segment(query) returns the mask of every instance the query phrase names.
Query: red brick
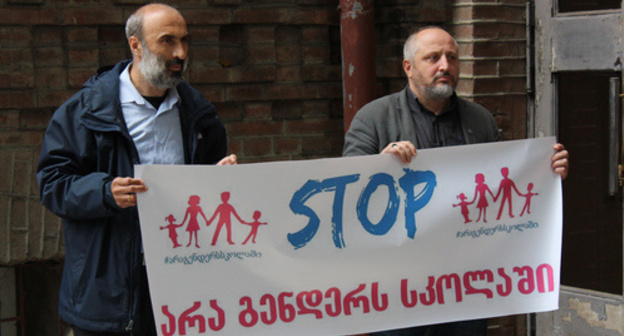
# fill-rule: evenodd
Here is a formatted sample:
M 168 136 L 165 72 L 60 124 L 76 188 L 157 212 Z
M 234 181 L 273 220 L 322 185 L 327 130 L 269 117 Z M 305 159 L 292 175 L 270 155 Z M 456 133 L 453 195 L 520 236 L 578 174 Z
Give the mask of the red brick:
M 273 107 L 272 116 L 274 120 L 292 120 L 301 119 L 303 111 L 302 107 L 302 103 L 298 100 L 279 100 L 274 103 Z
M 234 67 L 234 82 L 244 83 L 265 82 L 270 82 L 275 81 L 276 77 L 276 65 L 249 65 L 247 66 Z
M 284 131 L 283 122 L 263 121 L 255 121 L 253 122 L 239 122 L 231 123 L 227 125 L 229 132 L 230 136 L 252 136 L 275 135 L 280 134 Z
M 4 176 L 0 181 L 0 192 L 7 194 L 11 192 L 11 188 L 13 175 L 13 150 L 5 149 L 0 149 L 0 162 L 2 162 L 2 165 L 0 165 L 0 176 Z M 2 221 L 5 221 L 7 212 L 0 212 L 1 214 L 5 214 L 1 218 Z M 0 204 L 0 211 L 2 206 L 7 204 Z
M 526 39 L 526 32 L 525 23 L 522 21 L 514 23 L 488 22 L 474 23 L 474 38 L 495 39 L 515 39 L 522 40 Z
M 111 24 L 124 25 L 126 18 L 124 16 L 123 10 L 117 7 L 107 6 L 92 6 L 88 8 L 68 8 L 63 11 L 63 24 L 68 25 L 90 26 L 95 25 L 109 25 Z
M 275 44 L 275 28 L 271 26 L 247 26 L 244 30 L 244 41 L 248 44 Z
M 248 61 L 249 64 L 274 64 L 276 60 L 276 53 L 274 44 L 269 44 L 267 45 L 251 45 L 247 47 Z
M 0 106 L 5 109 L 18 108 L 23 108 L 35 106 L 35 94 L 31 91 L 12 91 L 8 92 L 0 91 Z
M 130 59 L 132 58 L 128 47 L 124 46 L 125 47 L 111 48 L 99 49 L 99 62 L 98 60 L 100 66 L 117 64 L 115 63 L 125 59 Z
M 30 69 L 17 69 L 12 71 L 12 73 L 0 73 L 0 89 L 28 89 L 34 87 L 34 72 L 32 68 Z
M 99 57 L 98 49 L 76 49 L 74 50 L 70 50 L 66 53 L 68 53 L 68 58 L 70 67 L 74 67 L 93 66 L 97 67 L 98 63 Z
M 65 40 L 69 43 L 79 43 L 98 42 L 98 28 L 92 27 L 70 27 L 65 30 Z
M 313 99 L 321 99 L 342 98 L 343 89 L 341 82 L 329 83 L 317 82 L 312 83 L 307 83 L 305 86 L 306 98 Z M 405 86 L 403 84 L 401 88 Z
M 303 110 L 302 116 L 305 118 L 316 117 L 328 117 L 330 114 L 330 101 L 326 100 L 314 100 L 312 101 L 305 101 L 302 108 Z
M 275 153 L 279 155 L 280 154 L 301 154 L 301 138 L 297 137 L 280 137 L 275 139 Z
M 0 130 L 4 131 L 5 130 L 18 130 L 19 126 L 20 113 L 16 110 L 6 110 L 2 109 L 0 112 Z M 0 150 L 0 157 L 2 153 Z M 1 177 L 5 175 L 0 174 Z M 0 162 L 4 162 L 0 159 Z
M 21 47 L 30 45 L 32 39 L 32 35 L 29 28 L 23 27 L 0 27 L 0 41 L 2 41 L 2 47 L 12 47 L 16 46 Z
M 476 78 L 474 86 L 475 92 L 480 94 L 487 93 L 493 93 L 504 92 L 508 94 L 513 93 L 520 93 L 524 94 L 526 89 L 526 83 L 524 78 L 512 77 L 507 77 L 503 78 Z
M 97 30 L 97 40 L 102 46 L 115 45 L 127 45 L 127 40 L 125 36 L 125 31 L 123 26 L 99 26 Z
M 41 48 L 34 48 L 35 53 L 34 54 L 35 64 L 37 67 L 52 66 L 61 66 L 65 64 L 66 51 L 60 47 L 45 47 Z
M 213 66 L 215 67 L 203 68 L 197 68 L 193 67 L 192 71 L 190 74 L 190 81 L 194 83 L 207 83 L 211 84 L 218 83 L 229 83 L 233 82 L 233 73 L 234 71 L 230 68 L 224 68 L 220 66 Z
M 296 43 L 301 40 L 301 30 L 299 27 L 290 25 L 281 25 L 276 28 L 276 44 L 283 44 L 287 45 L 289 44 Z
M 259 156 L 268 155 L 272 154 L 272 143 L 271 138 L 260 138 L 251 137 L 243 139 L 243 154 L 249 156 Z
M 475 5 L 470 8 L 473 8 L 473 16 L 475 20 L 488 20 L 511 21 L 525 22 L 526 18 L 526 10 L 525 6 L 506 6 L 502 5 L 500 6 L 484 5 Z
M 322 46 L 302 46 L 303 62 L 304 64 L 329 63 L 330 55 L 330 51 L 328 47 Z
M 501 76 L 512 75 L 519 75 L 526 76 L 526 58 L 520 58 L 518 59 L 502 59 L 498 61 L 499 65 L 499 73 Z
M 276 71 L 276 81 L 281 82 L 298 82 L 302 80 L 302 71 L 301 66 L 295 65 L 293 66 L 279 66 Z
M 193 8 L 195 9 L 182 10 L 180 11 L 186 21 L 187 25 L 224 25 L 229 24 L 233 22 L 232 18 L 232 14 L 231 10 L 224 8 L 219 8 L 201 9 Z
M 224 122 L 240 121 L 243 120 L 243 114 L 242 109 L 239 103 L 231 102 L 226 102 L 222 103 L 215 103 L 219 115 Z
M 303 119 L 301 120 L 294 120 L 286 122 L 287 128 L 287 134 L 291 135 L 296 134 L 324 134 L 328 132 L 338 131 L 342 131 L 342 120 L 316 119 Z
M 229 136 L 229 133 L 228 135 L 228 153 L 232 153 L 237 155 L 239 157 L 239 161 L 240 163 L 240 158 L 243 154 L 242 153 L 242 142 L 243 142 L 242 138 L 234 138 Z
M 191 49 L 194 49 L 196 45 L 203 45 L 205 44 L 210 45 L 219 43 L 219 26 L 193 26 L 188 28 L 191 36 Z
M 32 164 L 28 161 L 15 160 L 13 163 L 12 191 L 13 193 L 25 196 L 29 195 L 30 191 L 29 183 L 33 174 L 32 169 Z
M 302 58 L 302 51 L 300 46 L 296 44 L 291 45 L 277 46 L 276 49 L 276 59 L 279 64 L 301 64 Z
M 219 48 L 216 46 L 194 46 L 190 48 L 190 57 L 189 57 L 191 64 L 214 65 L 219 65 Z
M 402 60 L 397 58 L 398 59 L 386 60 L 381 60 L 377 61 L 376 72 L 377 77 L 400 77 L 404 76 L 404 71 L 402 65 Z
M 37 131 L 21 131 L 17 132 L 0 132 L 0 147 L 5 145 L 9 146 L 22 145 L 37 145 L 41 143 L 42 139 L 42 133 Z
M 277 99 L 299 99 L 303 97 L 303 93 L 307 85 L 297 84 L 276 84 L 267 88 L 266 98 L 270 100 Z
M 305 43 L 326 43 L 329 39 L 329 30 L 327 26 L 313 26 L 311 27 L 306 27 L 302 29 L 302 41 Z
M 19 114 L 19 126 L 21 130 L 35 130 L 44 131 L 47 127 L 54 111 L 53 109 L 49 108 L 27 108 L 21 110 Z
M 253 6 L 247 7 L 239 7 L 233 11 L 233 17 L 232 21 L 235 23 L 248 24 L 258 24 L 301 23 L 298 19 L 297 11 L 290 8 L 280 8 Z
M 340 81 L 342 78 L 342 66 L 338 65 L 305 65 L 303 68 L 303 79 L 306 81 Z
M 32 8 L 0 8 L 0 15 L 3 25 L 38 25 L 55 24 L 60 22 L 60 15 L 57 9 L 34 7 Z
M 243 85 L 233 86 L 226 88 L 225 93 L 225 99 L 232 101 L 248 101 L 263 100 L 264 96 L 264 85 L 260 84 L 253 85 Z
M 195 88 L 199 90 L 203 95 L 206 99 L 214 103 L 218 102 L 222 102 L 225 101 L 225 92 L 224 88 L 220 85 L 206 86 L 199 86 L 195 85 Z
M 313 136 L 307 137 L 302 138 L 302 152 L 304 155 L 323 154 L 327 153 L 331 147 L 328 140 L 325 136 Z
M 245 104 L 244 114 L 244 118 L 246 121 L 251 120 L 270 120 L 272 116 L 273 103 L 269 102 L 263 102 L 261 103 L 249 103 Z
M 90 67 L 92 68 L 76 69 L 68 69 L 68 88 L 80 89 L 85 82 L 97 72 L 97 67 Z
M 309 8 L 307 9 L 302 9 L 298 16 L 297 22 L 301 24 L 327 25 L 335 24 L 339 24 L 339 19 L 338 10 L 333 8 L 327 9 L 323 9 Z
M 32 52 L 30 48 L 2 48 L 0 51 L 0 65 L 13 67 L 20 66 L 32 67 L 33 63 L 33 56 Z
M 48 91 L 43 91 L 38 93 L 38 106 L 43 107 L 50 107 L 57 108 L 61 105 L 70 97 L 74 94 L 76 90 L 50 90 Z

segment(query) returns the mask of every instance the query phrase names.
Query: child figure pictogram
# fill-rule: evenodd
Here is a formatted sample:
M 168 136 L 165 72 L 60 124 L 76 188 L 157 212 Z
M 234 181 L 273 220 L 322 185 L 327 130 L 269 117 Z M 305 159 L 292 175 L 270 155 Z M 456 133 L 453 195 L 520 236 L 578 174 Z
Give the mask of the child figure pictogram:
M 236 212 L 233 206 L 228 203 L 230 196 L 230 192 L 223 192 L 221 195 L 221 199 L 223 203 L 218 206 L 210 219 L 206 221 L 206 225 L 210 225 L 217 215 L 219 215 L 217 226 L 211 245 L 215 246 L 220 232 L 224 224 L 226 226 L 227 236 L 227 240 L 230 245 L 234 244 L 231 237 L 231 215 L 233 215 L 237 218 L 240 223 L 245 223 Z
M 479 173 L 475 175 L 475 181 L 477 185 L 475 188 L 475 194 L 473 200 L 469 203 L 471 204 L 478 200 L 476 207 L 479 209 L 479 214 L 476 222 L 480 221 L 482 214 L 483 216 L 483 222 L 487 223 L 486 216 L 486 211 L 489 204 L 486 197 L 486 192 L 489 192 L 493 199 L 495 197 L 487 184 L 485 184 L 485 178 L 483 174 Z
M 251 230 L 248 236 L 242 244 L 244 245 L 251 239 L 254 244 L 256 243 L 256 239 L 259 226 L 262 225 L 267 225 L 267 223 L 258 222 L 261 216 L 261 212 L 259 211 L 255 211 L 253 215 L 253 217 L 254 221 L 249 223 L 243 222 L 243 224 L 249 225 L 251 226 Z
M 206 217 L 203 212 L 199 205 L 200 201 L 200 197 L 196 195 L 191 195 L 188 202 L 189 206 L 186 211 L 185 216 L 182 222 L 182 226 L 186 221 L 188 217 L 189 220 L 188 225 L 185 231 L 189 232 L 189 242 L 187 245 L 187 247 L 191 245 L 193 237 L 195 237 L 195 247 L 200 248 L 198 241 L 198 235 L 197 233 L 200 229 L 197 219 L 197 215 L 201 214 L 205 221 Z
M 501 172 L 503 178 L 500 183 L 499 188 L 497 194 L 494 198 L 495 203 L 502 192 L 502 199 L 497 218 L 498 221 L 500 219 L 506 202 L 509 204 L 509 217 L 514 218 L 512 207 L 512 188 L 518 195 L 522 195 L 518 190 L 513 180 L 508 177 L 509 173 L 509 169 L 506 167 L 502 167 Z
M 460 201 L 458 204 L 453 204 L 453 207 L 461 206 L 461 214 L 463 215 L 465 222 L 465 224 L 473 221 L 469 218 L 469 212 L 468 205 L 472 204 L 472 202 L 466 202 L 466 197 L 464 193 L 460 193 L 457 197 Z
M 169 224 L 165 226 L 161 226 L 160 228 L 161 230 L 168 229 L 169 237 L 173 243 L 174 244 L 173 248 L 176 248 L 181 246 L 182 245 L 178 243 L 177 237 L 178 239 L 178 235 L 176 231 L 177 228 L 183 226 L 183 224 L 177 224 L 173 223 L 176 221 L 175 217 L 171 214 L 165 218 L 165 221 L 169 222 Z
M 530 210 L 531 204 L 531 198 L 540 194 L 538 193 L 534 193 L 532 192 L 533 188 L 533 183 L 529 183 L 527 187 L 527 193 L 520 196 L 522 196 L 526 198 L 525 204 L 519 216 L 523 216 L 523 215 L 526 209 L 528 215 L 532 212 Z

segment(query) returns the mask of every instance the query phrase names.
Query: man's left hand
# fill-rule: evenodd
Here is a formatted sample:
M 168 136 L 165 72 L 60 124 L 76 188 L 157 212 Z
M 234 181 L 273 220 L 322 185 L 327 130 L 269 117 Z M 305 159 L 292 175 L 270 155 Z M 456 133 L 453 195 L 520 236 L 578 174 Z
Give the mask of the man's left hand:
M 553 148 L 556 152 L 552 157 L 552 162 L 551 166 L 555 174 L 560 174 L 562 179 L 564 179 L 567 177 L 569 168 L 569 153 L 565 148 L 563 144 L 558 143 L 553 146 Z

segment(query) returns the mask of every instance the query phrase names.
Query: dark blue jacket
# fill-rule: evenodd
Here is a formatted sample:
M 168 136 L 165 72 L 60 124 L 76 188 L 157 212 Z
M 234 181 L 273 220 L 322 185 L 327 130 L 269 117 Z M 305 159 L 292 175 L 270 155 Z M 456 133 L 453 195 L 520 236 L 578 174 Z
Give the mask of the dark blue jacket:
M 113 178 L 134 176 L 133 165 L 140 163 L 137 150 L 125 124 L 119 101 L 119 76 L 130 61 L 124 61 L 112 67 L 102 69 L 85 83 L 80 91 L 63 104 L 54 114 L 46 132 L 38 165 L 37 179 L 39 183 L 41 204 L 63 219 L 65 236 L 65 262 L 60 291 L 59 314 L 64 321 L 86 330 L 123 332 L 140 329 L 138 310 L 142 262 L 140 230 L 136 208 L 121 209 L 115 204 L 110 187 Z M 214 164 L 226 155 L 226 133 L 213 105 L 187 83 L 183 82 L 176 86 L 180 97 L 179 110 L 184 140 L 185 160 L 187 164 Z

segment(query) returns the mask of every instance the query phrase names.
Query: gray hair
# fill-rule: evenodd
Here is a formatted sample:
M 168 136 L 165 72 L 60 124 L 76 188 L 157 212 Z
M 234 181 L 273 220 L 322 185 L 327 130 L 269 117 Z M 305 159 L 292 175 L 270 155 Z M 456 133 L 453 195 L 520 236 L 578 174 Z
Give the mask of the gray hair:
M 445 31 L 447 31 L 438 26 L 432 25 L 428 25 L 430 26 L 425 26 L 420 28 L 411 34 L 406 41 L 404 45 L 403 54 L 404 59 L 410 61 L 410 62 L 414 61 L 414 56 L 418 49 L 418 44 L 417 35 L 421 32 L 425 30 L 432 29 L 439 29 Z M 458 47 L 456 40 L 451 36 L 455 44 L 456 48 Z
M 139 9 L 131 15 L 128 19 L 126 23 L 125 29 L 125 33 L 128 40 L 133 36 L 137 37 L 141 43 L 144 43 L 143 26 L 143 22 L 144 12 Z

